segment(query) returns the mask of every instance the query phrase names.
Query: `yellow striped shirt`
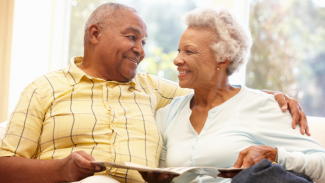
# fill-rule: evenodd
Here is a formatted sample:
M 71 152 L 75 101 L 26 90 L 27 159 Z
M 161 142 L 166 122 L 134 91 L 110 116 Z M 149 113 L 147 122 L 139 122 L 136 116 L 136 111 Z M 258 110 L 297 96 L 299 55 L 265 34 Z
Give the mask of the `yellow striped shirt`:
M 162 141 L 154 117 L 156 110 L 169 104 L 174 97 L 187 95 L 191 90 L 181 88 L 176 84 L 166 80 L 155 77 L 146 73 L 138 72 L 135 78 L 129 83 L 122 83 L 114 81 L 107 81 L 86 75 L 78 66 L 82 63 L 84 57 L 75 57 L 67 68 L 47 74 L 39 78 L 25 88 L 14 111 L 11 115 L 4 138 L 0 142 L 0 156 L 18 156 L 37 159 L 62 159 L 74 151 L 83 150 L 99 161 L 122 162 L 132 162 L 152 167 L 158 167 L 160 153 L 162 146 Z M 138 172 L 115 168 L 108 169 L 107 173 L 121 182 L 144 182 Z

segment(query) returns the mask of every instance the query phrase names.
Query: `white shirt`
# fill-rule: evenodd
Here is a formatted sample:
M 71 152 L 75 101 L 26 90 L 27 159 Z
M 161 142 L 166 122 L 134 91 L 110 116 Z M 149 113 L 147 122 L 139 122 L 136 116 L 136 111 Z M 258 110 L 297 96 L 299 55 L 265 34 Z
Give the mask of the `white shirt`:
M 199 136 L 192 126 L 189 119 L 191 115 L 190 102 L 194 94 L 192 93 L 185 96 L 176 98 L 172 103 L 156 112 L 156 121 L 163 137 L 164 145 L 167 150 L 166 154 L 162 151 L 161 160 L 162 158 L 161 166 L 172 167 L 207 166 L 222 168 L 232 167 L 236 161 L 240 152 L 247 147 L 254 145 L 266 145 L 272 147 L 278 147 L 278 163 L 286 169 L 305 174 L 315 181 L 325 182 L 325 151 L 321 144 L 310 137 L 301 135 L 299 127 L 293 130 L 291 126 L 292 119 L 291 115 L 288 111 L 282 112 L 273 95 L 268 94 L 242 86 L 240 92 L 222 104 L 210 110 L 205 124 Z M 230 182 L 231 179 L 214 178 L 207 176 L 197 176 L 189 173 L 175 178 L 173 182 Z

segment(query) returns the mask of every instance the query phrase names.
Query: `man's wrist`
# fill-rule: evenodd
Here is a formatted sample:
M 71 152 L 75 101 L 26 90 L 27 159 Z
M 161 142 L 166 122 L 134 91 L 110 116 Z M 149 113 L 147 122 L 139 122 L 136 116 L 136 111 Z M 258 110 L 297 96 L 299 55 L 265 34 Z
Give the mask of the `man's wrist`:
M 53 171 L 54 171 L 52 175 L 53 175 L 52 180 L 56 180 L 56 182 L 62 182 L 66 181 L 62 175 L 63 164 L 64 159 L 55 159 L 50 163 L 53 163 Z

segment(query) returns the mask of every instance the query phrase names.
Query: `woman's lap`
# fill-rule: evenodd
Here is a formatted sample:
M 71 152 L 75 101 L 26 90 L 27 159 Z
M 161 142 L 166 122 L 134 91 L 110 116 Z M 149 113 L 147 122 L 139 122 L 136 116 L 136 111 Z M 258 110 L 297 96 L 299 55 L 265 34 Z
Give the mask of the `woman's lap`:
M 306 175 L 304 174 L 286 171 L 282 166 L 278 165 L 274 165 L 269 161 L 265 159 L 259 163 L 244 170 L 237 175 L 233 178 L 232 183 L 286 183 L 312 183 L 311 179 Z

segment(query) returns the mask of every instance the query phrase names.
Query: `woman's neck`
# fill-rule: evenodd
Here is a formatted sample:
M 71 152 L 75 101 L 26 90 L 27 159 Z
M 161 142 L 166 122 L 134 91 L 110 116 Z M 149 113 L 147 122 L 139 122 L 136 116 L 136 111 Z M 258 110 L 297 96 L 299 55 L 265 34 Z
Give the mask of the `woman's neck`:
M 211 109 L 222 104 L 237 94 L 240 90 L 240 88 L 236 88 L 230 85 L 228 79 L 223 80 L 217 83 L 211 83 L 211 85 L 207 84 L 207 85 L 202 87 L 202 86 L 198 88 L 194 88 L 194 96 L 191 102 L 191 108 L 195 108 L 197 107 Z

